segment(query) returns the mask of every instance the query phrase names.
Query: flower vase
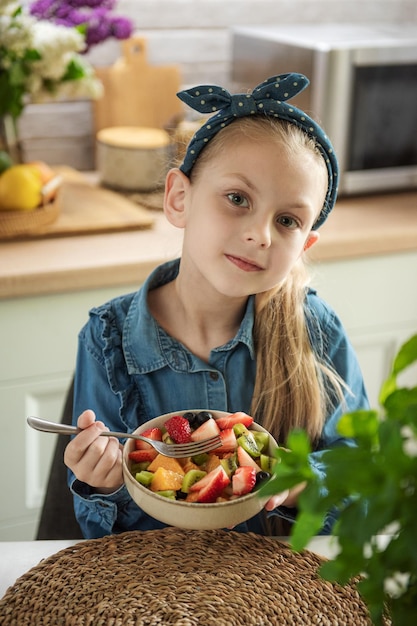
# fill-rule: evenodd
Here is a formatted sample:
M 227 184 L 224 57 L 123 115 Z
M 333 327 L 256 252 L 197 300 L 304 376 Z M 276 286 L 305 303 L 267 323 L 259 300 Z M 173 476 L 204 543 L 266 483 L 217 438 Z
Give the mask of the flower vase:
M 10 157 L 14 164 L 22 163 L 22 156 L 21 145 L 19 140 L 17 119 L 9 114 L 6 114 L 0 117 L 0 150 L 6 152 Z

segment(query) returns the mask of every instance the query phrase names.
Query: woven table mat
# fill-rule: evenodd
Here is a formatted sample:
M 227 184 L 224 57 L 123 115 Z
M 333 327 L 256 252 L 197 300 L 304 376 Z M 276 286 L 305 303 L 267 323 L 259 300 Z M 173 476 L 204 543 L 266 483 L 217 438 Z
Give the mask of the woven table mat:
M 250 533 L 219 531 L 194 531 L 166 528 L 152 531 L 134 531 L 79 543 L 45 559 L 22 576 L 7 590 L 0 602 L 0 623 L 4 626 L 15 625 L 122 626 L 133 625 L 224 626 L 291 624 L 309 625 L 358 626 L 371 624 L 367 611 L 353 583 L 344 587 L 321 580 L 316 571 L 323 559 L 310 552 L 294 553 L 283 543 Z

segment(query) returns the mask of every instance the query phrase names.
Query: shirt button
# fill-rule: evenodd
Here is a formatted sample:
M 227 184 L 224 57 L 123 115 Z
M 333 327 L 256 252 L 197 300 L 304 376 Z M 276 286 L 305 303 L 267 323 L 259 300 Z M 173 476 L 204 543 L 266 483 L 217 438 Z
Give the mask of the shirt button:
M 210 372 L 209 377 L 210 375 L 210 377 L 213 381 L 217 381 L 219 378 L 219 374 L 216 372 Z

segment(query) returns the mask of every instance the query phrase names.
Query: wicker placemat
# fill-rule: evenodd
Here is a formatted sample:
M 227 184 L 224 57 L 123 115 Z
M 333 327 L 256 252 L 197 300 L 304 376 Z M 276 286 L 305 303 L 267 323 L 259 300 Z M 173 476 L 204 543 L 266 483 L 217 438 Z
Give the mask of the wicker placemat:
M 316 572 L 322 560 L 313 553 L 294 554 L 285 544 L 253 534 L 222 531 L 191 531 L 168 528 L 154 531 L 136 531 L 79 543 L 47 558 L 18 579 L 7 591 L 0 603 L 0 622 L 3 626 L 48 624 L 94 626 L 166 625 L 189 626 L 227 626 L 299 624 L 305 626 L 311 624 L 342 626 L 359 626 L 371 624 L 366 609 L 353 584 L 343 587 L 323 581 Z

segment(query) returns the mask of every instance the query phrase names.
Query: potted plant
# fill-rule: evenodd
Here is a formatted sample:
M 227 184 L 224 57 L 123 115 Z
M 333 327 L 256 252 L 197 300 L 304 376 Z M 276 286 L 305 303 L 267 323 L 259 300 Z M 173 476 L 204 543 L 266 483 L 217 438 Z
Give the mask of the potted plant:
M 339 516 L 332 532 L 340 550 L 335 558 L 324 563 L 319 570 L 320 575 L 327 580 L 344 584 L 359 576 L 358 590 L 368 607 L 372 621 L 378 626 L 382 625 L 387 615 L 393 626 L 410 626 L 417 618 L 417 387 L 399 386 L 398 375 L 417 361 L 417 335 L 413 335 L 400 349 L 394 360 L 391 373 L 383 385 L 380 394 L 381 411 L 363 410 L 344 415 L 339 422 L 339 430 L 342 435 L 355 438 L 358 446 L 334 448 L 325 452 L 322 458 L 326 471 L 320 476 L 313 472 L 309 462 L 311 447 L 305 431 L 292 431 L 286 449 L 280 448 L 277 452 L 278 462 L 275 466 L 272 478 L 260 491 L 261 496 L 271 495 L 305 481 L 307 486 L 300 496 L 298 505 L 299 513 L 291 532 L 291 545 L 296 552 L 304 549 L 311 538 L 319 532 L 326 512 L 334 507 L 338 510 Z M 385 545 L 380 543 L 382 534 L 386 539 Z

